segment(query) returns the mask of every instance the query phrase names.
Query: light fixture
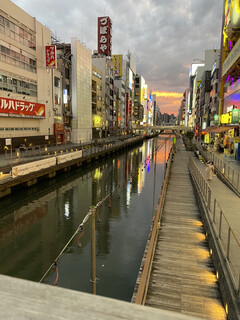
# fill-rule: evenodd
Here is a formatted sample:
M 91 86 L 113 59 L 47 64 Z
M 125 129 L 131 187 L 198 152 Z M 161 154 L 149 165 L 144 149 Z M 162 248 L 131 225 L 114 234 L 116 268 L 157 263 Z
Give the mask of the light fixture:
M 7 96 L 9 97 L 10 96 L 10 92 Z
M 25 99 L 25 97 L 24 95 L 22 99 Z

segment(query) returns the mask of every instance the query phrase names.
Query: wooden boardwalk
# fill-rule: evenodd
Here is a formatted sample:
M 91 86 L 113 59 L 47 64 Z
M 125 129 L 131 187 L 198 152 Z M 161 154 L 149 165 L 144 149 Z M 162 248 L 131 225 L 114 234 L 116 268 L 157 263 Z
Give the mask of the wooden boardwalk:
M 165 202 L 162 220 L 154 257 L 152 271 L 147 295 L 145 305 L 157 308 L 165 309 L 184 314 L 195 316 L 204 319 L 214 319 L 219 320 L 226 319 L 225 311 L 223 306 L 211 257 L 209 251 L 204 231 L 194 193 L 187 165 L 188 163 L 189 152 L 181 150 L 176 153 L 172 167 Z

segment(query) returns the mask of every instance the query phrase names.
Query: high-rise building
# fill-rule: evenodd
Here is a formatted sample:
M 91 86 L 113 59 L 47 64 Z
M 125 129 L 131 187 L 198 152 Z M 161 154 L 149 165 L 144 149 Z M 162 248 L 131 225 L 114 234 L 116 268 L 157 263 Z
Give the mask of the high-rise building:
M 51 46 L 51 34 L 50 30 L 9 0 L 0 1 L 0 110 L 1 152 L 6 143 L 7 138 L 14 148 L 23 143 L 29 146 L 55 141 L 53 123 L 54 125 L 54 96 L 52 87 L 54 82 L 54 73 L 52 68 L 56 62 L 54 47 L 48 48 L 53 54 L 51 62 L 47 67 L 46 46 Z
M 73 116 L 72 121 L 72 142 L 77 143 L 85 141 L 90 141 L 92 138 L 92 54 L 90 50 L 81 43 L 75 38 L 71 38 L 72 70 L 72 112 Z

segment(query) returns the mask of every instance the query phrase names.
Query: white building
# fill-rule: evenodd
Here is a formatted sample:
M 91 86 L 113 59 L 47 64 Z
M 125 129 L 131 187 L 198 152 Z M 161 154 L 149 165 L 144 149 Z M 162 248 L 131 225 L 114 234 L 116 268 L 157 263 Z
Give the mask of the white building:
M 51 31 L 9 0 L 0 1 L 0 120 L 1 142 L 1 148 L 4 147 L 5 139 L 12 138 L 12 144 L 15 148 L 19 143 L 32 144 L 42 144 L 46 140 L 50 139 L 54 140 L 53 115 L 54 98 L 53 93 L 53 74 L 52 70 L 46 68 L 45 51 L 45 46 L 51 45 Z
M 72 142 L 77 143 L 88 141 L 92 139 L 92 55 L 91 51 L 82 44 L 75 38 L 71 38 L 71 43 L 72 65 L 72 112 L 73 116 L 72 123 Z

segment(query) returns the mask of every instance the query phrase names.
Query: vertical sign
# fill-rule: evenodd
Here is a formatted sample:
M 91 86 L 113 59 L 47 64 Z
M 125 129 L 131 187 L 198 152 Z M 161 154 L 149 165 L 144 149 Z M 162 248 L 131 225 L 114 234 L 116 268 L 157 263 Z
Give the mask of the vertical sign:
M 56 58 L 56 46 L 54 45 L 49 45 L 51 46 L 47 46 L 45 47 L 46 61 L 46 68 L 55 68 L 57 67 Z
M 112 44 L 112 23 L 111 19 L 107 16 L 108 17 L 99 17 L 98 20 L 98 53 L 101 54 L 108 56 L 111 56 Z
M 114 76 L 116 76 L 121 77 L 122 75 L 122 55 L 114 55 L 112 56 L 113 66 L 113 70 Z
M 232 119 L 231 123 L 234 124 L 238 124 L 239 122 L 239 109 L 233 109 L 232 112 Z

